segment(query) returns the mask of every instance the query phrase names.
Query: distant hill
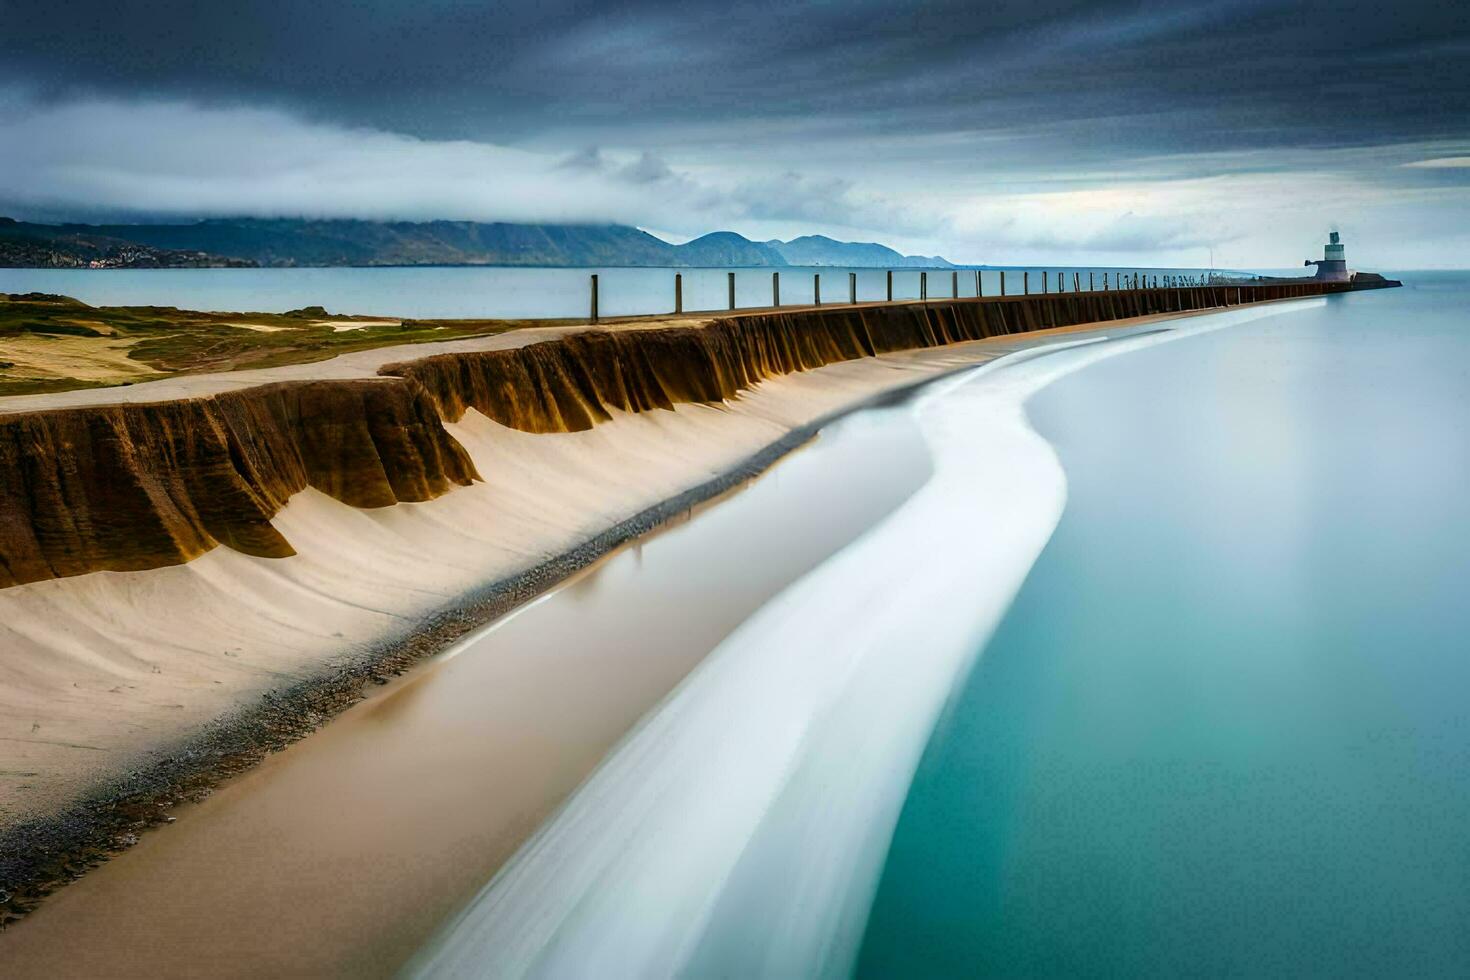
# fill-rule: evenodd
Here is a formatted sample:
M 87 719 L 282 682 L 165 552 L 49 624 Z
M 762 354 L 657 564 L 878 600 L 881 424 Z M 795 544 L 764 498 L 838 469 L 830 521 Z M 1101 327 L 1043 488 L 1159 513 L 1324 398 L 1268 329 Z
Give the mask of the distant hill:
M 693 266 L 783 266 L 789 264 L 778 250 L 767 243 L 758 243 L 732 232 L 715 232 L 674 247 L 681 264 Z
M 671 245 L 635 228 L 612 225 L 539 225 L 437 221 L 416 223 L 346 220 L 254 219 L 213 219 L 185 225 L 129 225 L 99 226 L 98 231 L 164 248 L 198 249 L 251 259 L 263 266 L 359 266 L 495 264 L 514 265 L 655 265 L 668 263 Z
M 906 256 L 886 246 L 875 243 L 842 242 L 821 235 L 808 235 L 785 242 L 775 240 L 765 243 L 778 253 L 791 265 L 820 265 L 862 267 L 905 267 L 948 268 L 952 264 L 940 257 L 918 256 Z
M 25 223 L 0 216 L 0 268 L 168 268 L 250 266 L 256 264 L 248 260 L 227 258 L 199 251 L 184 251 L 154 246 L 125 238 L 114 237 L 87 226 L 56 226 Z
M 205 220 L 186 224 L 64 225 L 25 224 L 0 218 L 0 241 L 6 226 L 40 241 L 93 242 L 151 250 L 163 265 L 167 256 L 194 256 L 197 264 L 251 264 L 281 266 L 509 265 L 514 266 L 778 266 L 803 264 L 890 267 L 949 265 L 944 260 L 905 256 L 884 246 L 868 243 L 845 243 L 813 235 L 788 242 L 755 242 L 731 231 L 715 232 L 677 246 L 636 228 L 623 225 L 522 224 L 455 221 L 407 222 L 242 218 Z M 29 265 L 56 264 L 37 251 L 35 261 L 10 263 Z

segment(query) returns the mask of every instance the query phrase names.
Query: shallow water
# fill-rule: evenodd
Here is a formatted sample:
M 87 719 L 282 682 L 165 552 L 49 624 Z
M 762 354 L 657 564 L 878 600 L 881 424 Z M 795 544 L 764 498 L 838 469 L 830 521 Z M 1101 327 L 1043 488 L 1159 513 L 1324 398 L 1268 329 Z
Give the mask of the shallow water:
M 1044 390 L 1029 406 L 1034 425 L 1057 448 L 1069 481 L 1069 505 L 1054 537 L 930 743 L 902 812 L 870 919 L 858 972 L 863 976 L 1470 975 L 1470 697 L 1470 302 L 1470 276 L 1414 273 L 1405 289 L 1347 296 L 1103 363 Z
M 1027 425 L 1021 405 L 1031 393 L 1088 363 L 1182 335 L 1156 329 L 1109 341 L 1095 337 L 1033 350 L 933 386 L 913 407 L 917 431 L 933 459 L 934 475 L 892 514 L 768 602 L 720 644 L 640 725 L 414 962 L 410 974 L 435 977 L 492 976 L 842 976 L 851 970 L 888 841 L 918 758 L 953 685 L 1003 614 L 1053 530 L 1065 500 L 1065 482 L 1050 446 Z M 1254 308 L 1180 322 L 1181 333 L 1224 328 L 1271 312 Z
M 143 836 L 139 844 L 59 893 L 0 939 L 0 974 L 10 977 L 95 976 L 389 976 L 448 914 L 470 897 L 625 731 L 720 640 L 769 598 L 894 508 L 925 481 L 931 463 L 905 409 L 866 410 L 825 428 L 817 439 L 741 490 L 613 556 L 571 583 L 503 620 L 219 790 L 201 805 L 180 809 L 176 825 Z

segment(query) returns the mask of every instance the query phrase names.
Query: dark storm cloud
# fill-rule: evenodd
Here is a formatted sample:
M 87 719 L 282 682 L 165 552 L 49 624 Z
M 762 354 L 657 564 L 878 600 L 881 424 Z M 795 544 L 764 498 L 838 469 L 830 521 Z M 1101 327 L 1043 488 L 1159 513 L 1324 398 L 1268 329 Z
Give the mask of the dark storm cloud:
M 431 0 L 60 3 L 0 0 L 0 213 L 44 219 L 175 218 L 236 214 L 629 222 L 684 236 L 724 227 L 762 238 L 820 232 L 975 261 L 1201 261 L 1211 255 L 1242 267 L 1293 261 L 1337 219 L 1351 237 L 1385 243 L 1402 267 L 1470 252 L 1470 18 L 1455 2 L 1183 0 L 1172 4 L 1038 0 L 998 2 L 667 3 L 554 0 L 508 5 Z
M 1080 162 L 1143 153 L 1194 153 L 1267 147 L 1324 146 L 1464 137 L 1470 105 L 1470 24 L 1465 5 L 1441 2 L 1320 3 L 1184 2 L 1171 5 L 1037 1 L 1022 3 L 618 3 L 554 0 L 529 4 L 414 2 L 303 3 L 287 0 L 230 4 L 4 1 L 0 38 L 0 83 L 18 84 L 43 97 L 157 97 L 280 106 L 313 118 L 434 138 L 531 139 L 548 130 L 725 131 L 726 138 L 759 137 L 766 124 L 796 136 L 828 127 L 874 134 L 1011 132 L 1013 154 L 1067 146 Z

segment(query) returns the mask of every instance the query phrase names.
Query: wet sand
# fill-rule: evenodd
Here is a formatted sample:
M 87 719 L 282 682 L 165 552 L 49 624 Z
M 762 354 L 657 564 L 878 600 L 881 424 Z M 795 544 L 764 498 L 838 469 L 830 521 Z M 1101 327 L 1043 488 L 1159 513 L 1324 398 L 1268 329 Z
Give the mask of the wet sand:
M 298 553 L 285 559 L 258 558 L 220 547 L 184 565 L 133 572 L 103 572 L 0 589 L 0 771 L 30 775 L 0 775 L 0 826 L 58 807 L 110 774 L 147 766 L 149 754 L 178 757 L 177 739 L 267 693 L 292 688 L 338 666 L 383 659 L 394 641 L 410 641 L 427 618 L 459 614 L 465 594 L 506 582 L 519 602 L 586 564 L 585 553 L 568 564 L 564 557 L 621 522 L 635 522 L 623 538 L 647 531 L 663 518 L 645 512 L 686 493 L 724 492 L 731 472 L 749 474 L 806 438 L 810 424 L 876 396 L 1003 353 L 1006 347 L 982 344 L 838 364 L 765 382 L 726 405 L 685 404 L 671 411 L 628 414 L 586 432 L 535 434 L 512 430 L 473 411 L 447 428 L 489 478 L 431 501 L 361 511 L 309 489 L 297 494 L 273 520 Z
M 356 699 L 360 685 L 383 669 L 393 673 L 487 618 L 555 583 L 626 540 L 657 526 L 681 508 L 729 489 L 798 445 L 822 419 L 879 396 L 1086 328 L 1075 328 L 848 362 L 768 381 L 723 406 L 681 405 L 676 410 L 623 418 L 586 433 L 537 436 L 506 429 L 472 413 L 454 433 L 496 479 L 431 502 L 360 512 L 310 491 L 299 494 L 277 518 L 301 552 L 286 560 L 255 559 L 221 549 L 186 565 L 140 573 L 104 573 L 4 590 L 0 595 L 9 656 L 26 663 L 22 684 L 11 685 L 0 705 L 0 723 L 36 732 L 35 713 L 46 711 L 43 737 L 7 741 L 21 779 L 0 785 L 0 817 L 57 802 L 100 772 L 142 774 L 146 820 L 128 814 L 108 846 L 122 846 L 179 796 L 170 788 L 187 779 L 198 790 L 300 736 Z M 97 796 L 96 813 L 112 814 L 117 792 L 137 793 L 132 784 Z M 1142 329 L 1165 316 L 1106 324 L 1109 335 Z M 209 721 L 203 737 L 178 735 Z M 26 774 L 45 776 L 47 785 L 31 786 Z
M 630 727 L 732 629 L 770 597 L 903 502 L 928 476 L 928 458 L 906 413 L 880 410 L 840 424 L 750 487 L 629 549 L 430 663 L 199 804 L 178 811 L 179 821 L 54 897 L 1 941 L 9 976 L 379 976 L 391 974 L 448 914 L 464 903 Z

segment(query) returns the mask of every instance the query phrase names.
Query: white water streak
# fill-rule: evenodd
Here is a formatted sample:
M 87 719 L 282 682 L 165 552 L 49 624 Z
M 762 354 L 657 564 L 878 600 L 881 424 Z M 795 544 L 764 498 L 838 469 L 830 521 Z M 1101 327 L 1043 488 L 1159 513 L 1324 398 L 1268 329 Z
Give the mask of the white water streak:
M 927 394 L 914 407 L 934 460 L 934 477 L 897 511 L 775 598 L 737 629 L 638 726 L 407 971 L 425 977 L 755 976 L 845 976 L 851 972 L 891 836 L 919 758 L 945 702 L 995 629 L 1062 516 L 1066 478 L 1051 447 L 1026 422 L 1024 403 L 1057 378 L 1106 357 L 1283 310 L 1225 313 L 1185 324 L 1180 329 L 1107 343 L 1065 344 L 985 366 Z

